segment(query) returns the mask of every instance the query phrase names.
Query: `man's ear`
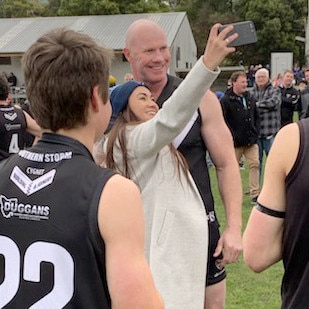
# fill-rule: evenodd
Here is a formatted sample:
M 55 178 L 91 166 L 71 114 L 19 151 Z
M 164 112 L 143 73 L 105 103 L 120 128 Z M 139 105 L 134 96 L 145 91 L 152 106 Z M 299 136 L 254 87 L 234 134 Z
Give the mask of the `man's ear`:
M 125 47 L 124 49 L 123 47 L 123 53 L 125 57 L 127 60 L 128 62 L 130 58 L 130 50 L 129 49 Z
M 92 89 L 91 104 L 91 105 L 93 109 L 95 112 L 99 111 L 99 105 L 102 104 L 102 100 L 100 95 L 99 92 L 99 86 L 97 85 Z

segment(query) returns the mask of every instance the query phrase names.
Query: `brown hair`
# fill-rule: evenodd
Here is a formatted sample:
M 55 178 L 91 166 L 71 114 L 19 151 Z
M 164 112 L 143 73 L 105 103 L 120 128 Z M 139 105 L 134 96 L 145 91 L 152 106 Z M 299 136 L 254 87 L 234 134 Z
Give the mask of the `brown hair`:
M 104 165 L 109 168 L 114 169 L 121 171 L 122 175 L 128 178 L 131 178 L 134 171 L 131 168 L 129 164 L 127 149 L 126 128 L 127 125 L 136 125 L 141 123 L 127 105 L 125 109 L 118 117 L 114 125 L 110 131 L 108 137 Z M 189 169 L 186 160 L 183 156 L 172 144 L 168 144 L 169 147 L 175 161 L 174 161 L 177 167 L 177 171 L 179 178 L 181 168 L 183 168 L 185 172 L 187 181 L 189 181 L 188 174 Z M 118 140 L 123 157 L 123 166 L 122 168 L 116 165 L 113 154 L 113 150 L 117 139 Z
M 237 71 L 233 73 L 232 74 L 230 78 L 231 82 L 233 82 L 237 81 L 238 77 L 240 76 L 247 77 L 246 73 L 243 71 Z
M 59 28 L 51 31 L 40 37 L 28 50 L 24 55 L 22 59 L 22 63 L 25 79 L 25 84 L 28 98 L 31 103 L 31 108 L 35 118 L 40 126 L 44 129 L 49 129 L 54 132 L 62 128 L 69 129 L 86 124 L 88 106 L 92 96 L 93 88 L 98 85 L 100 94 L 104 103 L 108 102 L 108 84 L 109 74 L 112 57 L 112 52 L 99 46 L 96 42 L 87 35 L 71 30 L 63 28 Z

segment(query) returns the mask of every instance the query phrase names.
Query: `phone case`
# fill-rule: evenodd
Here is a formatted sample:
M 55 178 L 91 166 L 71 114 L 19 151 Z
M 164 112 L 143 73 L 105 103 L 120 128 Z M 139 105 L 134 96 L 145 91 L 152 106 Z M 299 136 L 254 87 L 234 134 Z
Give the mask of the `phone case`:
M 251 21 L 242 21 L 244 22 L 239 22 L 231 24 L 234 26 L 233 31 L 229 32 L 229 36 L 230 35 L 234 33 L 238 33 L 238 37 L 232 42 L 227 45 L 230 46 L 236 46 L 234 47 L 255 43 L 257 40 L 257 36 L 255 26 L 253 22 Z M 219 27 L 219 32 L 221 32 L 224 28 L 228 26 L 229 25 L 223 25 Z

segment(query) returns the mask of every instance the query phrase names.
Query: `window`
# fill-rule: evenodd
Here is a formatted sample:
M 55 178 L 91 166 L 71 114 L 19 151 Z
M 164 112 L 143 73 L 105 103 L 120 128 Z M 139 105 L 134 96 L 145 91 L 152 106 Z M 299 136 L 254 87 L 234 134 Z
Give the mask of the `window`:
M 11 57 L 0 57 L 0 65 L 11 65 Z

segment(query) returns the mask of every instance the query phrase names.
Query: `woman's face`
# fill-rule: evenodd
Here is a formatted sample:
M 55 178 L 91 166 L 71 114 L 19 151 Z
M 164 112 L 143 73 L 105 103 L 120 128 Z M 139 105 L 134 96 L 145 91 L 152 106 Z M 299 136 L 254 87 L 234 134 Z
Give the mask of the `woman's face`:
M 154 117 L 158 111 L 158 106 L 154 100 L 154 99 L 149 89 L 143 86 L 138 86 L 132 93 L 129 99 L 128 105 L 130 109 L 138 119 L 138 120 L 142 121 L 146 121 Z

